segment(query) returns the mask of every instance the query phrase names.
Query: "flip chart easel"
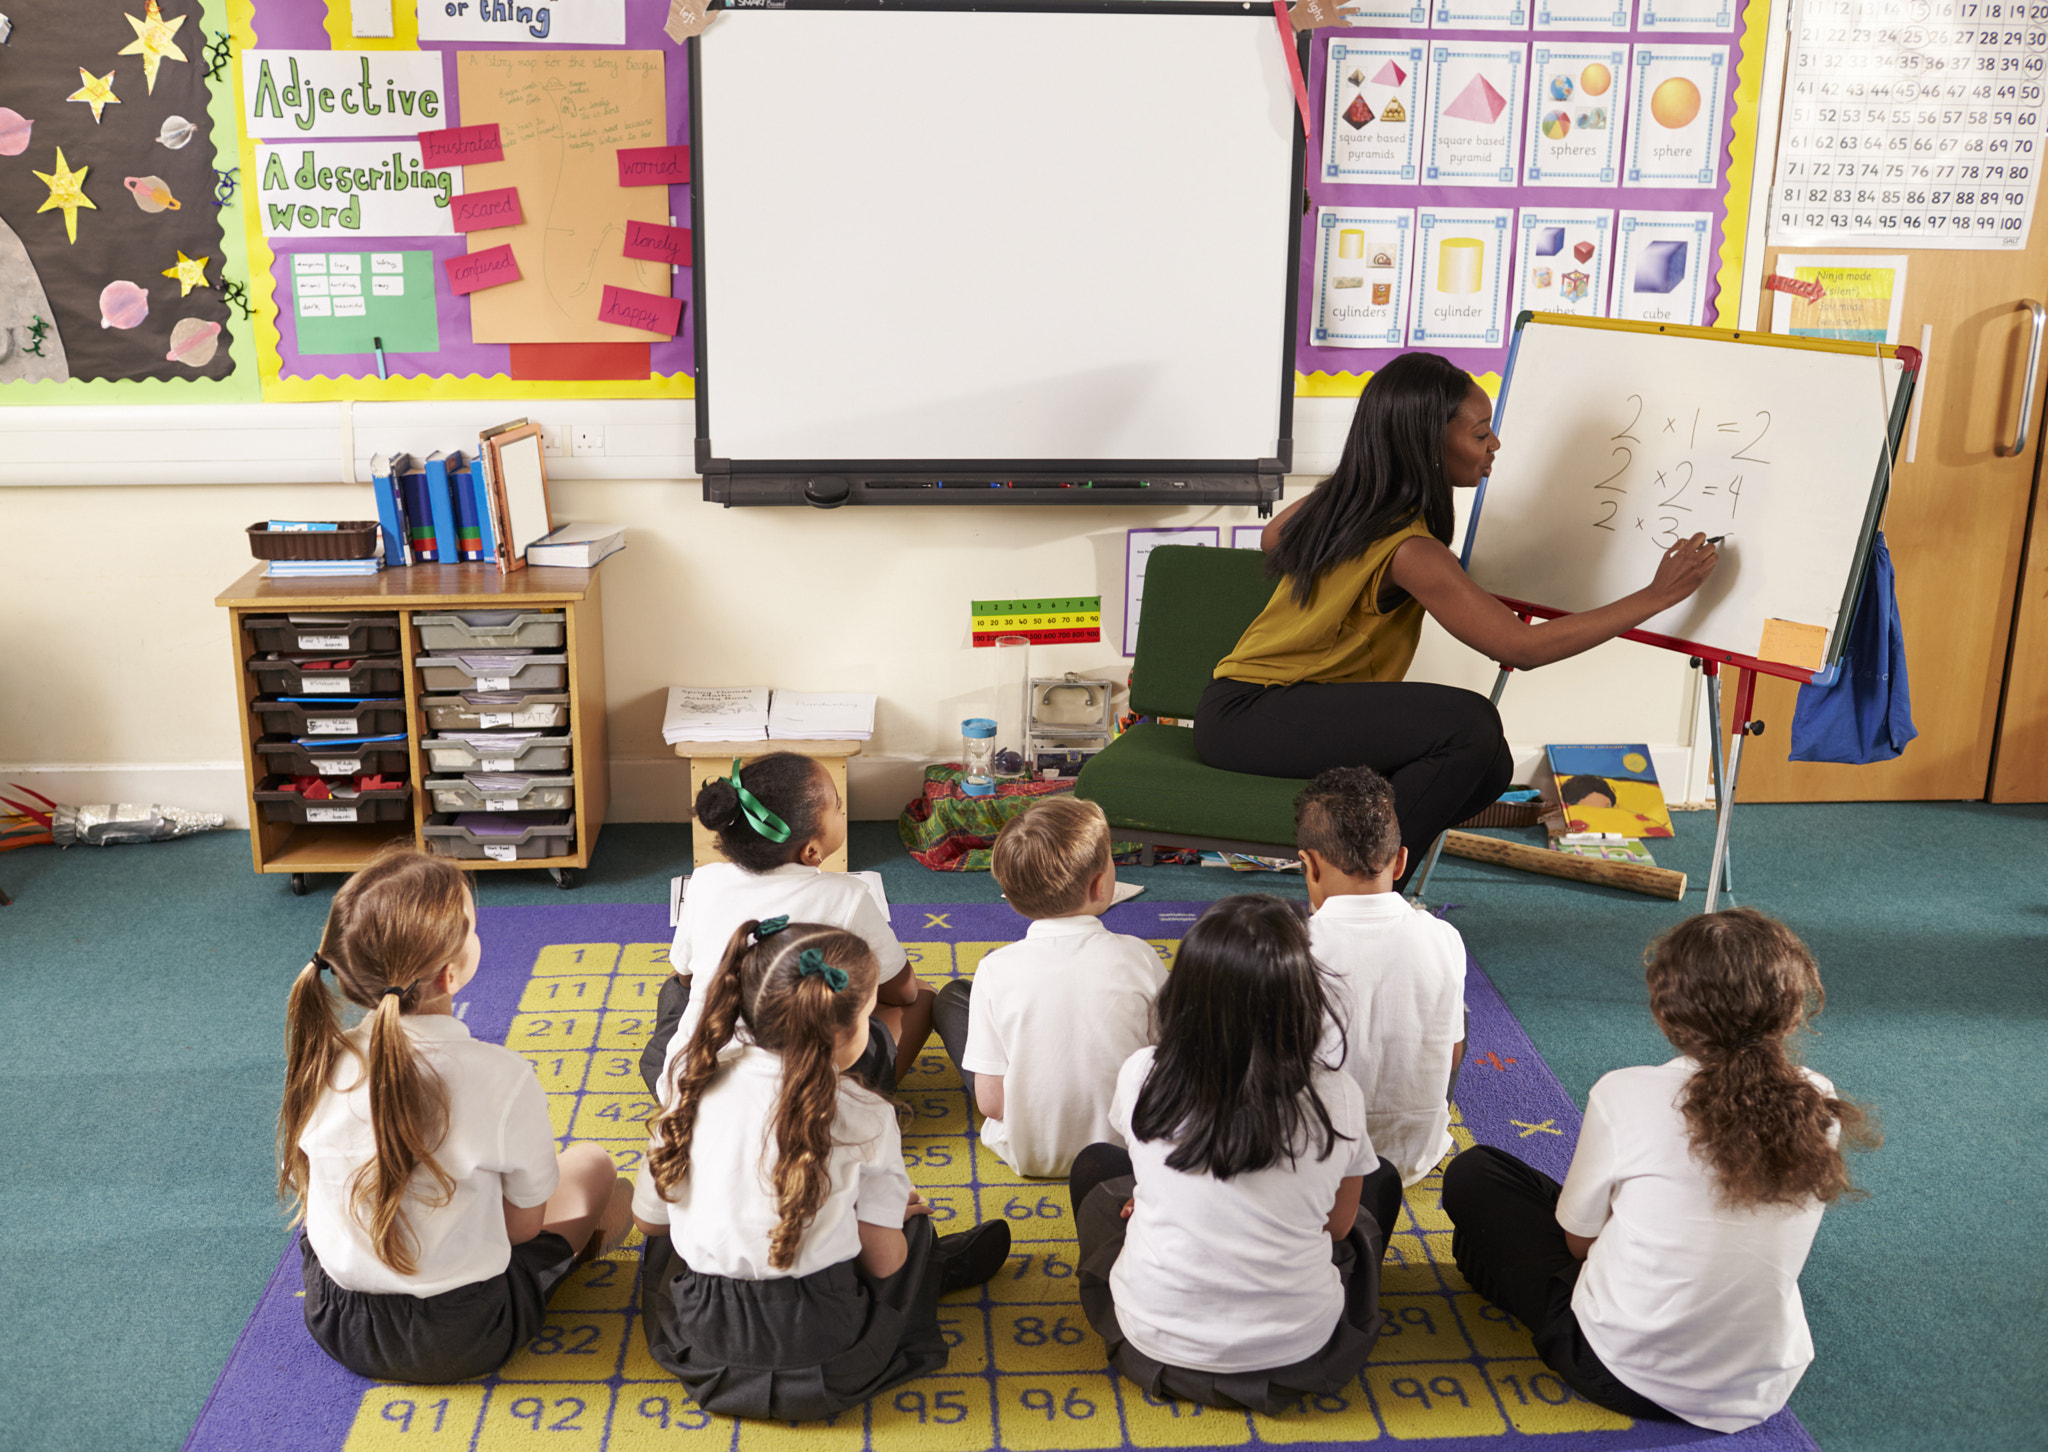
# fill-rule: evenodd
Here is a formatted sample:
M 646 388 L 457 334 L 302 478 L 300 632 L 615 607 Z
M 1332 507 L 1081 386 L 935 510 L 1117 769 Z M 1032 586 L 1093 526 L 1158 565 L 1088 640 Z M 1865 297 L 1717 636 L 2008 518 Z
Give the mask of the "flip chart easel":
M 1769 398 L 1785 416 L 1781 439 L 1797 454 L 1836 461 L 1827 482 L 1832 499 L 1808 499 L 1823 489 L 1793 468 L 1768 483 L 1788 517 L 1811 523 L 1817 506 L 1839 515 L 1826 520 L 1835 563 L 1825 570 L 1792 571 L 1809 610 L 1818 594 L 1837 601 L 1818 668 L 1775 661 L 1732 647 L 1728 615 L 1745 587 L 1776 586 L 1764 566 L 1781 569 L 1805 541 L 1770 537 L 1771 503 L 1756 504 L 1758 479 L 1751 482 L 1751 514 L 1739 516 L 1742 476 L 1709 485 L 1707 463 L 1657 470 L 1650 498 L 1664 497 L 1650 512 L 1675 539 L 1694 533 L 1694 521 L 1726 509 L 1739 539 L 1748 520 L 1762 520 L 1747 580 L 1724 572 L 1718 589 L 1712 580 L 1695 601 L 1668 612 L 1702 624 L 1697 638 L 1636 627 L 1622 638 L 1687 655 L 1708 682 L 1716 808 L 1715 846 L 1706 884 L 1706 911 L 1714 911 L 1722 890 L 1733 891 L 1728 873 L 1729 833 L 1743 746 L 1748 737 L 1762 734 L 1765 724 L 1752 717 L 1756 676 L 1767 673 L 1804 684 L 1831 684 L 1838 676 L 1847 630 L 1871 560 L 1873 544 L 1891 481 L 1891 465 L 1906 424 L 1921 360 L 1917 350 L 1906 346 L 1793 338 L 1760 333 L 1608 319 L 1587 319 L 1525 312 L 1518 318 L 1495 420 L 1496 430 L 1509 439 L 1508 407 L 1516 368 L 1533 323 L 1544 337 L 1546 371 L 1535 388 L 1530 435 L 1543 435 L 1546 442 L 1583 453 L 1591 433 L 1554 398 L 1559 360 L 1576 348 L 1582 362 L 1598 360 L 1603 349 L 1623 380 L 1656 376 L 1628 398 L 1642 411 L 1645 395 L 1664 381 L 1668 373 L 1709 383 L 1736 368 L 1751 389 L 1771 386 L 1765 374 L 1785 375 Z M 1526 520 L 1532 502 L 1545 509 L 1577 507 L 1579 481 L 1530 478 L 1511 499 L 1509 519 Z M 1623 541 L 1631 541 L 1619 505 L 1598 516 L 1595 527 L 1615 532 L 1587 546 L 1589 560 L 1607 563 L 1622 557 Z M 1522 621 L 1556 618 L 1589 607 L 1582 602 L 1569 605 L 1492 590 Z M 1592 449 L 1611 453 L 1624 459 L 1616 479 L 1629 468 L 1654 424 L 1635 434 L 1635 419 L 1614 434 L 1600 434 Z M 1867 443 L 1880 455 L 1867 492 L 1843 479 L 1838 460 Z M 1734 743 L 1724 759 L 1719 687 L 1724 666 L 1738 671 Z M 1852 405 L 1863 385 L 1852 360 L 1872 360 L 1878 364 L 1881 411 Z M 1460 561 L 1471 570 L 1490 481 L 1483 478 L 1476 493 Z M 1800 361 L 1776 355 L 1725 355 L 1702 344 L 1793 350 L 1811 356 Z M 1421 898 L 1444 844 L 1439 836 L 1416 879 L 1411 895 Z M 1663 337 L 1688 344 L 1684 351 L 1645 357 L 1645 344 Z M 1700 486 L 1693 505 L 1671 503 L 1686 496 L 1683 488 L 1667 494 L 1676 477 Z M 1695 408 L 1686 452 L 1694 448 L 1707 407 Z M 1815 391 L 1809 401 L 1799 388 L 1784 386 L 1795 375 L 1811 379 Z M 1497 706 L 1511 670 L 1502 667 L 1489 698 Z M 1728 457 L 1767 466 L 1773 461 L 1739 450 Z M 1719 412 L 1734 412 L 1727 399 L 1742 390 L 1723 388 Z M 1757 409 L 1756 416 L 1768 431 L 1775 419 L 1770 411 Z M 1595 493 L 1589 499 L 1606 509 L 1614 496 Z M 1594 330 L 1607 337 L 1580 336 L 1554 330 Z M 1797 499 L 1783 492 L 1793 486 L 1803 491 Z M 1669 419 L 1663 426 L 1670 433 L 1681 420 Z M 1670 543 L 1652 536 L 1661 550 Z M 1752 431 L 1746 420 L 1737 431 Z M 1719 495 L 1710 506 L 1704 495 Z M 1633 527 L 1644 530 L 1640 515 Z

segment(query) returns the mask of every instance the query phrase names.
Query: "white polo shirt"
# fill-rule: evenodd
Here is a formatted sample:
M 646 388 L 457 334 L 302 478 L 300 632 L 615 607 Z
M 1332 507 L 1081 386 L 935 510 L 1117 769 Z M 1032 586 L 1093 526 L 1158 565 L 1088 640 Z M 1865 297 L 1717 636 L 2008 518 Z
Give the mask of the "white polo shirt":
M 860 1252 L 858 1223 L 901 1229 L 911 1193 L 893 1106 L 845 1076 L 840 1077 L 827 1196 L 802 1239 L 792 1268 L 776 1269 L 769 1265 L 769 1238 L 780 1219 L 772 1178 L 779 1153 L 771 1130 L 783 1081 L 780 1055 L 752 1045 L 730 1044 L 721 1056 L 722 1068 L 702 1097 L 692 1136 L 690 1172 L 669 1200 L 662 1197 L 643 1161 L 632 1200 L 635 1216 L 651 1224 L 666 1223 L 676 1252 L 696 1271 L 738 1279 L 759 1280 L 803 1276 L 853 1258 Z M 659 1139 L 658 1128 L 647 1145 L 649 1159 Z
M 1375 1169 L 1378 1156 L 1366 1129 L 1362 1099 L 1356 1085 L 1343 1074 L 1318 1069 L 1313 1084 L 1340 1135 L 1326 1159 L 1315 1159 L 1319 1138 L 1299 1158 L 1225 1180 L 1176 1170 L 1166 1163 L 1173 1140 L 1140 1141 L 1131 1134 L 1131 1119 L 1156 1051 L 1148 1047 L 1133 1055 L 1118 1075 L 1112 1121 L 1129 1143 L 1137 1187 L 1125 1242 L 1110 1277 L 1119 1325 L 1134 1347 L 1163 1364 L 1219 1373 L 1277 1369 L 1311 1357 L 1326 1344 L 1343 1312 L 1344 1290 L 1326 1227 L 1342 1180 Z
M 1556 1212 L 1557 1223 L 1570 1234 L 1595 1238 L 1576 1286 L 1571 1306 L 1588 1342 L 1605 1366 L 1625 1385 L 1691 1423 L 1720 1432 L 1735 1432 L 1766 1419 L 1783 1407 L 1814 1355 L 1797 1281 L 1822 1216 L 1820 1201 L 1794 1208 L 1729 1209 L 1719 1202 L 1711 1170 L 1693 1155 L 1678 1098 L 1697 1065 L 1680 1057 L 1662 1065 L 1626 1068 L 1602 1076 L 1589 1095 L 1585 1121 Z M 1832 1096 L 1830 1081 L 1808 1070 L 1808 1081 Z
M 1330 976 L 1348 1044 L 1342 1068 L 1362 1089 L 1370 1135 L 1379 1153 L 1394 1164 L 1407 1186 L 1427 1175 L 1452 1148 L 1447 1099 L 1453 1051 L 1464 1036 L 1464 986 L 1467 956 L 1461 936 L 1449 923 L 1413 907 L 1401 894 L 1343 894 L 1328 898 L 1309 920 L 1312 952 Z
M 363 1061 L 342 1058 L 298 1140 L 310 1160 L 305 1232 L 329 1278 L 347 1290 L 426 1297 L 492 1278 L 506 1270 L 512 1252 L 504 1221 L 504 1202 L 526 1208 L 544 1204 L 557 1188 L 559 1171 L 545 1092 L 528 1062 L 509 1049 L 473 1040 L 463 1023 L 446 1014 L 422 1014 L 400 1020 L 424 1060 L 449 1093 L 447 1132 L 433 1157 L 456 1184 L 453 1197 L 446 1205 L 430 1207 L 416 1196 L 437 1191 L 429 1172 L 419 1170 L 404 1215 L 414 1241 L 417 1271 L 403 1277 L 375 1257 L 370 1236 L 350 1213 L 351 1177 L 375 1155 Z M 364 1019 L 346 1037 L 367 1055 L 370 1019 Z
M 1135 1051 L 1156 1041 L 1152 1007 L 1167 975 L 1158 953 L 1144 940 L 1109 932 L 1097 917 L 1084 915 L 1031 921 L 1023 940 L 989 953 L 975 972 L 968 1035 L 960 1066 L 972 1073 L 1004 1077 L 1004 1119 L 984 1122 L 980 1139 L 1019 1174 L 1037 1177 L 1065 1176 L 1079 1150 L 1094 1142 L 1123 1143 L 1108 1114 L 1119 1070 Z

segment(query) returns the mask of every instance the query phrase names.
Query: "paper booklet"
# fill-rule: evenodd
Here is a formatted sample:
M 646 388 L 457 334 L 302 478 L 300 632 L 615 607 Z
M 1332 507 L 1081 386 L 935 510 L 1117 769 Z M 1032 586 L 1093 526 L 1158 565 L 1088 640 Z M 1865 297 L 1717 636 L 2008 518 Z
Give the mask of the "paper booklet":
M 767 725 L 769 738 L 777 740 L 845 740 L 866 741 L 872 738 L 877 698 L 874 694 L 774 691 Z
M 687 741 L 728 742 L 760 741 L 768 737 L 770 690 L 762 687 L 697 688 L 670 686 L 663 723 L 663 739 L 669 745 Z
M 1588 832 L 1609 833 L 1624 838 L 1669 838 L 1675 834 L 1647 744 L 1619 744 L 1615 745 L 1551 745 L 1545 749 L 1552 780 L 1542 783 L 1545 804 L 1553 810 L 1545 816 L 1553 836 Z

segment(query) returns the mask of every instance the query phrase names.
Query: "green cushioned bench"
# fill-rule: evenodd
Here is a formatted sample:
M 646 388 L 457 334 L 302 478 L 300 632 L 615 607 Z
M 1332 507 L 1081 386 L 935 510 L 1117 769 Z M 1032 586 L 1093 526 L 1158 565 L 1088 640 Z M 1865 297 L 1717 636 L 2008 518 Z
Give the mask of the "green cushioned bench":
M 1149 846 L 1189 847 L 1280 856 L 1294 856 L 1293 801 L 1307 781 L 1242 774 L 1204 766 L 1195 754 L 1192 730 L 1182 726 L 1144 724 L 1127 731 L 1085 764 L 1075 794 L 1100 804 L 1117 836 L 1143 841 Z M 1254 550 L 1166 546 L 1149 556 L 1130 698 L 1131 709 L 1144 715 L 1191 720 L 1215 669 L 1270 599 L 1275 582 L 1266 576 L 1264 554 Z

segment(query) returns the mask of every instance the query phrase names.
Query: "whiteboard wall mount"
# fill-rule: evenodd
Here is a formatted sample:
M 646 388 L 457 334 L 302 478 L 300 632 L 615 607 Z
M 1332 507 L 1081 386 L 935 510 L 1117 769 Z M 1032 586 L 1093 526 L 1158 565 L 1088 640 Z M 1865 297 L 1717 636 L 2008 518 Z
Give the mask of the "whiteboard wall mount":
M 717 24 L 690 42 L 696 461 L 707 501 L 730 505 L 1248 504 L 1270 509 L 1293 462 L 1294 339 L 1305 157 L 1287 63 L 1270 7 L 1213 0 L 786 0 L 772 8 L 726 7 Z M 1162 121 L 1169 94 L 1202 98 Z M 828 94 L 827 112 L 790 98 Z

